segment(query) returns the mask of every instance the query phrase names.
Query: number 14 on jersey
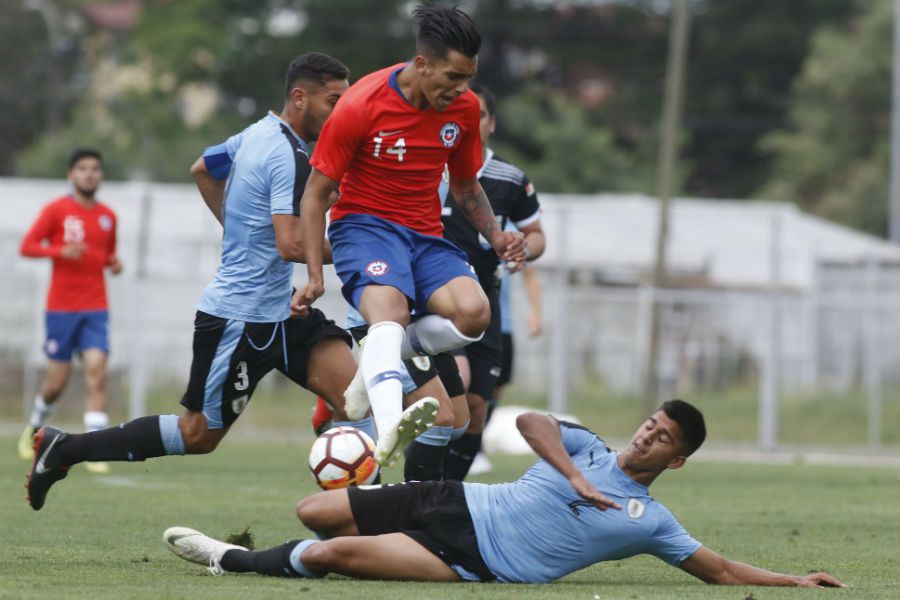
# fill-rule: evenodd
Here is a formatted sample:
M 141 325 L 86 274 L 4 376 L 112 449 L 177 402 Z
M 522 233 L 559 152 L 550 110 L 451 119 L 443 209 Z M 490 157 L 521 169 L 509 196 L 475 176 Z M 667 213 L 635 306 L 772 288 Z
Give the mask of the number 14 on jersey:
M 405 143 L 405 139 L 402 137 L 395 142 L 393 146 L 386 148 L 385 151 L 388 154 L 396 155 L 398 162 L 403 162 L 403 156 L 407 151 Z M 377 136 L 373 138 L 374 145 L 374 157 L 379 158 L 384 139 Z

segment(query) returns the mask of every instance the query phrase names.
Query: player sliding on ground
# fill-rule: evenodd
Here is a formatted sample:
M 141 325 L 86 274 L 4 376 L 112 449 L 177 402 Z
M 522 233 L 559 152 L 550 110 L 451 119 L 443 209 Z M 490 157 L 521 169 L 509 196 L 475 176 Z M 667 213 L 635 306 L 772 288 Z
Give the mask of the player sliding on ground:
M 476 70 L 481 39 L 470 18 L 457 9 L 434 4 L 415 8 L 414 15 L 419 23 L 415 58 L 363 77 L 347 91 L 323 129 L 310 162 L 313 167 L 300 205 L 309 281 L 300 292 L 299 304 L 310 305 L 324 293 L 323 243 L 329 199 L 340 183 L 340 198 L 331 210 L 329 234 L 336 269 L 347 301 L 359 310 L 370 327 L 360 361 L 360 374 L 368 395 L 347 395 L 347 414 L 351 419 L 362 418 L 370 402 L 379 437 L 375 456 L 380 464 L 392 463 L 403 454 L 396 435 L 402 407 L 401 360 L 418 355 L 434 355 L 479 340 L 490 320 L 489 304 L 460 249 L 442 238 L 438 189 L 445 163 L 450 173 L 450 189 L 465 216 L 504 261 L 524 261 L 524 240 L 520 233 L 502 232 L 476 176 L 482 164 L 478 98 L 467 87 Z M 417 319 L 411 324 L 411 311 Z
M 166 455 L 201 454 L 213 451 L 248 404 L 261 377 L 276 368 L 298 384 L 325 398 L 345 422 L 343 394 L 358 368 L 349 348 L 350 336 L 317 310 L 305 310 L 291 319 L 292 265 L 304 259 L 298 212 L 301 193 L 309 171 L 307 143 L 315 140 L 338 99 L 348 87 L 348 70 L 342 63 L 322 53 L 308 53 L 296 58 L 287 69 L 284 106 L 280 115 L 272 112 L 223 144 L 209 148 L 191 169 L 203 197 L 224 228 L 222 264 L 200 300 L 196 314 L 190 379 L 181 403 L 186 409 L 185 414 L 141 417 L 117 427 L 77 436 L 47 426 L 36 434 L 36 457 L 28 480 L 28 500 L 34 510 L 41 510 L 50 486 L 66 476 L 70 466 L 83 461 L 138 461 Z M 421 400 L 404 414 L 407 432 L 414 437 L 433 422 L 437 401 Z
M 650 497 L 648 487 L 663 471 L 681 468 L 706 437 L 703 415 L 686 401 L 668 401 L 645 421 L 622 452 L 613 451 L 590 430 L 535 413 L 523 414 L 516 422 L 521 433 L 541 459 L 513 484 L 479 484 L 448 481 L 399 484 L 371 489 L 352 488 L 319 493 L 300 502 L 296 511 L 301 521 L 322 539 L 297 540 L 257 553 L 213 539 L 186 527 L 172 527 L 163 534 L 164 544 L 182 559 L 209 566 L 212 573 L 246 572 L 293 577 L 321 577 L 328 573 L 373 579 L 439 581 L 491 581 L 533 583 L 549 582 L 595 563 L 649 553 L 708 583 L 718 584 L 815 587 L 845 587 L 841 581 L 822 571 L 803 576 L 779 574 L 724 558 L 692 538 L 666 507 Z

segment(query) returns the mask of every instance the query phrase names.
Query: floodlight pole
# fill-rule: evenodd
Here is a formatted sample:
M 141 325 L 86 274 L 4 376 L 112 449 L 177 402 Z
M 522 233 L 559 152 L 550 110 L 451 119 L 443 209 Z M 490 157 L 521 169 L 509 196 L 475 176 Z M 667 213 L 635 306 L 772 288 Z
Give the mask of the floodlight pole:
M 645 369 L 644 391 L 640 419 L 644 419 L 658 403 L 659 397 L 657 365 L 659 357 L 661 315 L 656 291 L 665 284 L 670 205 L 677 158 L 677 138 L 681 115 L 688 40 L 690 28 L 690 13 L 689 0 L 676 0 L 674 16 L 670 25 L 670 34 L 667 64 L 660 149 L 658 156 L 658 169 L 659 223 L 656 239 L 654 265 L 650 288 L 651 315 L 649 348 Z
M 890 193 L 889 208 L 889 240 L 896 244 L 900 244 L 900 0 L 895 0 L 894 5 L 893 67 L 892 88 L 891 133 Z

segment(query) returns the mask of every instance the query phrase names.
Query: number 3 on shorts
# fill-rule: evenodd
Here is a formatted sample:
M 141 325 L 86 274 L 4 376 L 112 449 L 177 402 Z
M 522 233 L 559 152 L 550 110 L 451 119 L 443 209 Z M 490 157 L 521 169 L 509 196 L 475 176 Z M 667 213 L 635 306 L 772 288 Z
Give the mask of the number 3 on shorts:
M 236 367 L 237 380 L 235 381 L 234 386 L 237 391 L 245 391 L 249 386 L 249 376 L 246 361 L 240 361 Z

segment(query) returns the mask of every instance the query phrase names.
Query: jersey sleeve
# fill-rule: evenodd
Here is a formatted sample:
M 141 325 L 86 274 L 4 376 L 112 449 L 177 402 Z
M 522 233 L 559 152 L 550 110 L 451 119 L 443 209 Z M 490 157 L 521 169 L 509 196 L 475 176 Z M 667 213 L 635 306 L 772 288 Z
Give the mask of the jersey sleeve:
M 52 234 L 54 226 L 56 222 L 56 213 L 54 204 L 45 206 L 36 220 L 23 238 L 20 248 L 20 255 L 28 257 L 57 257 L 61 255 L 62 245 L 46 245 L 42 242 L 49 240 Z
M 678 566 L 697 551 L 702 545 L 689 534 L 680 523 L 668 509 L 661 507 L 660 521 L 651 539 L 648 552 L 673 566 Z
M 520 229 L 535 222 L 540 219 L 541 210 L 537 195 L 534 186 L 530 181 L 527 176 L 523 175 L 523 181 L 517 193 L 516 201 L 510 215 L 510 220 Z
M 462 137 L 459 144 L 449 156 L 447 166 L 451 175 L 463 179 L 475 178 L 482 165 L 482 147 L 479 124 L 480 120 L 480 106 L 477 100 L 465 114 L 466 122 L 462 128 Z
M 315 147 L 310 163 L 316 169 L 334 181 L 340 182 L 344 174 L 348 169 L 358 147 L 367 134 L 367 118 L 365 107 L 359 102 L 343 103 L 339 101 L 332 114 L 325 123 Z
M 203 157 L 206 168 L 212 177 L 218 180 L 226 180 L 229 174 L 236 154 L 241 144 L 243 137 L 243 131 L 229 138 L 223 143 L 208 147 L 204 150 Z
M 270 213 L 299 215 L 300 202 L 307 179 L 311 171 L 307 154 L 301 149 L 296 149 L 286 142 L 273 151 L 264 162 L 270 190 Z
M 580 425 L 564 421 L 559 421 L 560 433 L 564 448 L 571 457 L 587 451 L 602 449 L 606 448 L 605 444 L 598 436 L 588 429 Z

